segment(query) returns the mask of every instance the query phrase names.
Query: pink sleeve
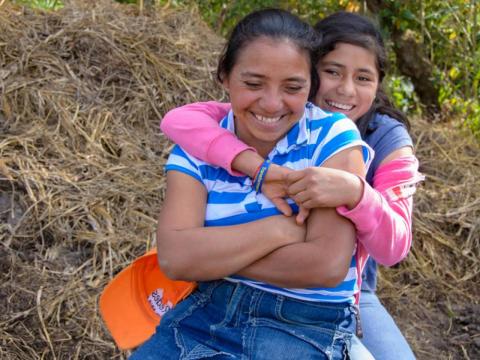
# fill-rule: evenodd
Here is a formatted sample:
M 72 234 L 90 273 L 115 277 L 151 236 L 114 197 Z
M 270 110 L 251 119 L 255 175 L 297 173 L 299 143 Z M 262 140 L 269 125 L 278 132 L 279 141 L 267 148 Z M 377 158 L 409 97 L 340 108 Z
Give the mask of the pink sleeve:
M 418 171 L 418 161 L 413 155 L 398 158 L 380 166 L 375 173 L 373 181 L 374 188 L 364 181 L 364 194 L 358 205 L 352 210 L 342 207 L 337 208 L 337 212 L 351 220 L 357 229 L 357 237 L 367 252 L 379 263 L 387 266 L 391 266 L 399 262 L 407 255 L 410 248 L 412 237 L 412 217 L 413 195 L 416 188 L 416 184 L 425 178 Z
M 229 103 L 222 103 L 212 101 L 208 102 L 189 104 L 169 111 L 163 118 L 161 122 L 160 128 L 168 138 L 179 145 L 192 155 L 202 160 L 223 168 L 233 175 L 242 175 L 232 170 L 231 166 L 232 162 L 236 156 L 247 149 L 255 150 L 242 142 L 233 134 L 227 130 L 219 127 L 218 123 L 227 115 L 231 107 Z

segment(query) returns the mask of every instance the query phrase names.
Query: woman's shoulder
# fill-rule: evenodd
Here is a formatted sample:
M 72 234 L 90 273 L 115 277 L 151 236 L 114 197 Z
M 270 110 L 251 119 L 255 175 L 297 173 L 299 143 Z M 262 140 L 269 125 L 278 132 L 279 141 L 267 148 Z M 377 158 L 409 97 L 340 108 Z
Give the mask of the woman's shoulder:
M 373 174 L 384 159 L 394 151 L 404 147 L 413 147 L 413 142 L 406 128 L 403 123 L 392 117 L 384 114 L 379 114 L 377 113 L 369 125 L 369 128 L 364 138 L 367 143 L 376 153 L 371 166 L 367 175 L 367 181 L 369 181 L 373 178 Z
M 309 132 L 308 145 L 312 146 L 312 161 L 315 166 L 319 166 L 330 157 L 347 148 L 358 146 L 362 146 L 363 150 L 364 159 L 366 163 L 370 162 L 373 155 L 370 147 L 362 139 L 359 131 L 355 123 L 342 113 L 325 111 L 313 105 L 307 107 L 306 117 L 309 124 Z
M 407 142 L 408 143 L 412 142 L 411 138 L 406 127 L 403 123 L 396 119 L 388 115 L 384 114 L 376 113 L 373 119 L 369 124 L 367 132 L 365 136 L 365 140 L 371 146 L 375 146 L 377 143 L 386 141 L 390 142 L 394 139 L 403 143 Z
M 334 124 L 336 128 L 337 127 L 343 127 L 347 129 L 356 128 L 356 127 L 353 121 L 343 114 L 339 112 L 332 112 L 326 111 L 311 103 L 307 103 L 305 111 L 305 117 L 310 124 L 311 128 L 327 127 L 331 128 Z

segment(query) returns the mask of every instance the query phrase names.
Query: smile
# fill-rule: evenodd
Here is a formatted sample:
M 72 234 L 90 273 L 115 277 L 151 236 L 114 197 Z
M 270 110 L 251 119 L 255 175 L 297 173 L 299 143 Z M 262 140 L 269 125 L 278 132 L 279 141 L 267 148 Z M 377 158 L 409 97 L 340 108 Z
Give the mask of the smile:
M 325 101 L 328 106 L 337 108 L 344 111 L 349 111 L 353 109 L 354 107 L 354 105 L 342 104 L 343 103 L 334 102 L 329 100 L 325 100 Z
M 272 124 L 278 122 L 283 116 L 272 117 L 268 117 L 252 113 L 259 122 L 267 124 Z

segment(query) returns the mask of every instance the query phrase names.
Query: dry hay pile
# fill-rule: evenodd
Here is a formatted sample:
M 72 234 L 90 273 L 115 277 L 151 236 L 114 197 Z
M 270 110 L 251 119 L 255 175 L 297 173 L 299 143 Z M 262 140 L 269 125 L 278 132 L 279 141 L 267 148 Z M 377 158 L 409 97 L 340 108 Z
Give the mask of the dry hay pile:
M 212 77 L 218 52 L 224 41 L 209 30 L 196 13 L 164 10 L 140 17 L 135 8 L 104 1 L 78 2 L 57 13 L 43 14 L 6 6 L 0 10 L 0 258 L 0 359 L 73 358 L 110 358 L 119 353 L 104 329 L 97 312 L 97 297 L 112 276 L 151 245 L 164 190 L 163 166 L 170 146 L 160 134 L 158 126 L 161 115 L 178 104 L 222 96 Z
M 203 25 L 196 13 L 164 9 L 139 17 L 135 9 L 104 1 L 78 2 L 57 13 L 37 14 L 6 5 L 0 11 L 0 359 L 75 358 L 125 358 L 115 347 L 98 316 L 97 297 L 111 277 L 152 244 L 157 214 L 161 205 L 164 188 L 163 167 L 170 145 L 158 132 L 158 121 L 166 110 L 182 103 L 223 96 L 211 76 L 222 41 Z M 414 249 L 407 260 L 398 268 L 381 272 L 382 295 L 421 359 L 473 358 L 478 352 L 478 282 L 479 223 L 478 144 L 465 142 L 465 134 L 419 123 L 415 128 L 423 171 L 429 179 L 417 195 Z
M 422 359 L 480 359 L 480 353 L 480 202 L 480 146 L 469 132 L 460 130 L 452 124 L 432 124 L 416 119 L 413 125 L 413 133 L 417 143 L 417 152 L 421 165 L 420 169 L 427 177 L 426 182 L 415 195 L 414 224 L 414 236 L 412 249 L 407 259 L 395 269 L 383 269 L 381 279 L 381 295 L 416 351 L 417 356 Z

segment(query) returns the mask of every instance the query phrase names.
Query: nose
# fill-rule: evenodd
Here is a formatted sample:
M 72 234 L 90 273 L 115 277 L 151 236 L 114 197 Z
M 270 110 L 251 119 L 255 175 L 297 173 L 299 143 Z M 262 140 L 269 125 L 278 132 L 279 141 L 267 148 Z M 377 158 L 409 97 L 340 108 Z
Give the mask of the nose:
M 261 98 L 259 104 L 262 109 L 268 114 L 272 115 L 276 115 L 277 113 L 283 109 L 283 100 L 280 91 L 273 89 L 266 89 Z
M 338 93 L 344 96 L 351 96 L 354 94 L 355 90 L 355 85 L 353 79 L 349 77 L 344 77 L 339 85 L 337 89 Z

